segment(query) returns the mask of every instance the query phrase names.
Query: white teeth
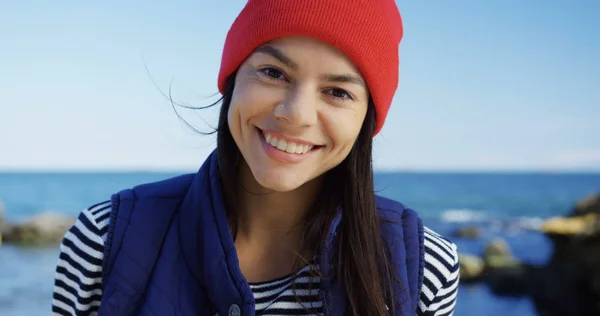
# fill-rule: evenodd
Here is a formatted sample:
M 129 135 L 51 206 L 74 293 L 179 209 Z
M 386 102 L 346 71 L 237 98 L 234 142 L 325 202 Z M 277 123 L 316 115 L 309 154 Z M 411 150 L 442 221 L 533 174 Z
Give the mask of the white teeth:
M 273 137 L 270 138 L 272 139 L 268 142 L 274 147 L 277 148 L 278 143 L 278 139 L 277 139 Z
M 297 147 L 296 143 L 288 143 L 286 150 L 286 152 L 291 153 L 295 153 L 297 148 Z
M 288 145 L 286 141 L 282 139 L 283 140 L 279 140 L 277 147 L 277 149 L 282 150 L 280 151 L 285 151 L 287 147 L 287 145 Z
M 314 146 L 294 143 L 292 142 L 288 142 L 285 140 L 276 138 L 276 137 L 263 132 L 263 136 L 265 137 L 265 141 L 273 147 L 277 148 L 279 150 L 290 153 L 300 154 L 304 154 L 311 150 Z

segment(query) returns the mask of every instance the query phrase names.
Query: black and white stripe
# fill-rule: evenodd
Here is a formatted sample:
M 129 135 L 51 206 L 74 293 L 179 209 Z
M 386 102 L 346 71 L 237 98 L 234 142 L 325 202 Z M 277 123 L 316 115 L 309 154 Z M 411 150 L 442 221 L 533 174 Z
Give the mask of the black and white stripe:
M 62 241 L 56 270 L 52 309 L 54 315 L 96 315 L 101 299 L 102 265 L 103 253 L 111 211 L 109 200 L 92 206 L 82 211 L 73 227 L 67 232 Z M 425 257 L 424 278 L 417 315 L 422 316 L 452 316 L 456 301 L 459 279 L 459 266 L 456 246 L 448 240 L 426 227 L 425 232 Z M 311 266 L 307 265 L 294 275 L 267 282 L 249 284 L 255 297 L 257 315 L 319 315 L 323 309 L 319 287 L 319 278 L 311 270 Z
M 459 280 L 459 264 L 456 246 L 445 238 L 426 227 L 424 236 L 425 242 L 425 261 L 424 278 L 419 305 L 419 315 L 423 315 L 442 316 L 451 315 L 455 306 Z
M 102 292 L 101 288 L 102 276 L 102 264 L 104 244 L 103 238 L 106 234 L 106 228 L 110 214 L 110 205 L 108 201 L 93 206 L 81 212 L 75 224 L 65 235 L 60 247 L 60 252 L 55 275 L 52 310 L 54 315 L 94 315 L 99 308 Z
M 316 274 L 312 272 L 313 267 L 318 269 L 318 266 L 306 265 L 295 274 L 294 277 L 290 276 L 267 282 L 255 283 L 251 283 L 250 286 L 255 298 L 255 309 L 257 315 L 321 315 L 322 311 L 322 303 L 319 288 L 319 278 Z

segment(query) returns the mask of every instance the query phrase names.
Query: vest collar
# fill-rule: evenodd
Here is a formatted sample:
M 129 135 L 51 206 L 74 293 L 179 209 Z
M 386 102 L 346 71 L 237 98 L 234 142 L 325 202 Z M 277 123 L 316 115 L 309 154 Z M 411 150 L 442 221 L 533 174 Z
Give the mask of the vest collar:
M 220 313 L 226 312 L 234 303 L 242 309 L 242 315 L 254 315 L 255 300 L 247 281 L 241 272 L 237 255 L 226 214 L 224 206 L 216 150 L 208 157 L 197 173 L 182 203 L 179 217 L 180 233 L 180 243 L 184 260 L 198 283 L 205 288 L 208 295 L 215 308 Z M 322 251 L 319 255 L 321 269 L 324 276 L 322 283 L 322 293 L 325 300 L 324 305 L 327 310 L 333 304 L 336 315 L 341 314 L 345 296 L 341 285 L 336 281 L 334 273 L 330 268 L 333 257 L 334 242 L 337 230 L 341 220 L 341 210 L 336 216 L 330 227 L 328 238 L 321 247 Z M 326 311 L 326 315 L 332 315 Z
M 254 298 L 250 288 L 240 269 L 236 251 L 231 234 L 223 203 L 216 151 L 212 152 L 201 167 L 190 187 L 182 203 L 180 221 L 180 243 L 184 259 L 197 282 L 206 289 L 206 292 L 216 311 L 223 315 L 235 304 L 241 308 L 242 315 L 254 315 Z

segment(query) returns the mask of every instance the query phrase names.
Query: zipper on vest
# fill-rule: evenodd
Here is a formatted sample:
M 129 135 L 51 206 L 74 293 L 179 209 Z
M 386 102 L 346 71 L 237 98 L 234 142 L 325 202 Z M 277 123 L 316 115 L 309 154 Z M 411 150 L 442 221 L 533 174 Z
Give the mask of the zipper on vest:
M 322 288 L 320 292 L 322 298 L 323 310 L 323 316 L 327 316 L 330 315 L 329 308 L 329 304 L 327 300 L 326 296 Z

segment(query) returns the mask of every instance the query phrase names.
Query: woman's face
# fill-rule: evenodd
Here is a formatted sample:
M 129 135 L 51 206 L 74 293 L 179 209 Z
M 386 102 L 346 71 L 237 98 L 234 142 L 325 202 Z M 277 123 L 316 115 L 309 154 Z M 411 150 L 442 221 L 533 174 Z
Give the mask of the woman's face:
M 260 47 L 240 66 L 235 81 L 235 85 L 228 115 L 228 122 L 232 136 L 255 179 L 262 187 L 283 192 L 293 190 L 318 177 L 342 162 L 349 153 L 358 135 L 367 111 L 369 96 L 365 81 L 358 70 L 345 55 L 333 47 L 317 40 L 304 37 L 289 37 L 276 40 Z

